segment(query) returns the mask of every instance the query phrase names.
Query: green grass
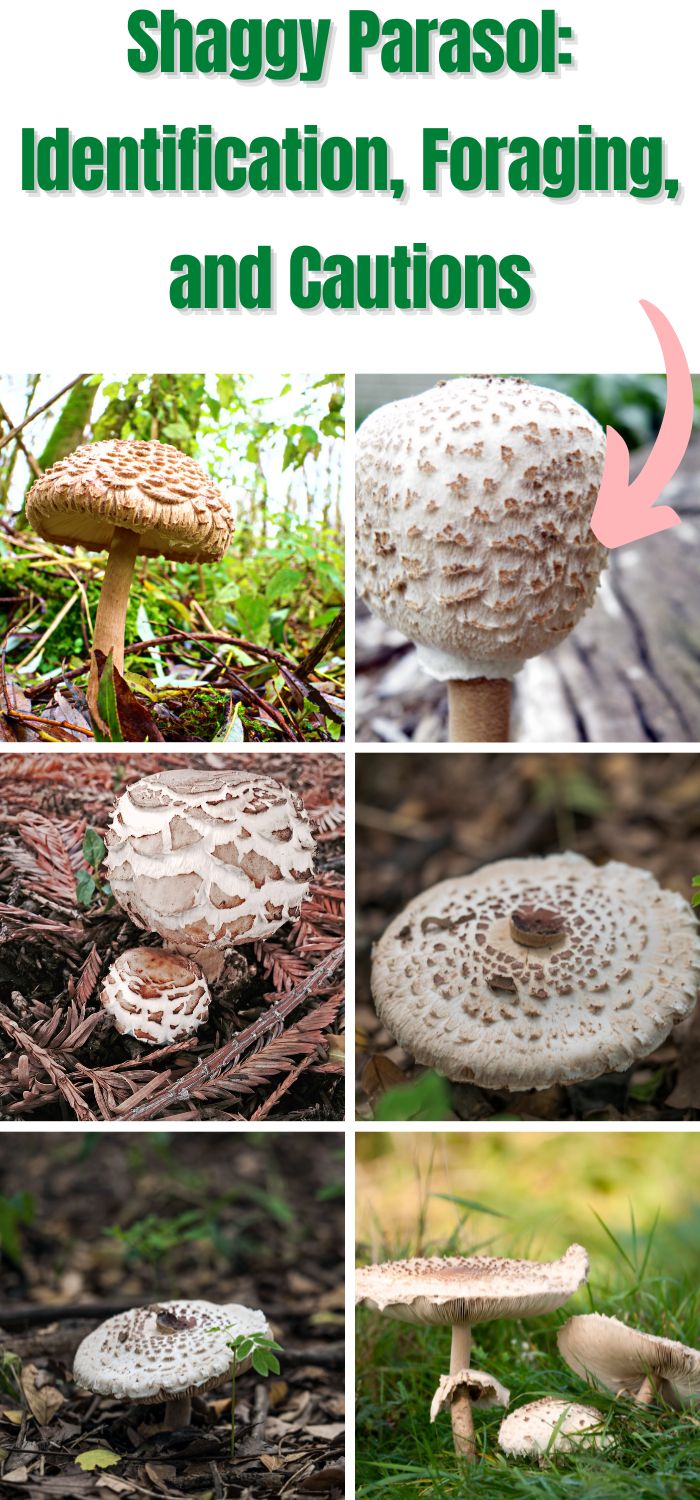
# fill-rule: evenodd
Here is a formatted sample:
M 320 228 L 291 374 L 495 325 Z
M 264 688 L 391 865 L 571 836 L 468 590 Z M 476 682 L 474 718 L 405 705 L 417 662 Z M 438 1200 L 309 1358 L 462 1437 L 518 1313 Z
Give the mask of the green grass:
M 633 1217 L 624 1236 L 602 1224 L 582 1204 L 579 1240 L 589 1245 L 588 1227 L 598 1230 L 589 1283 L 557 1313 L 523 1322 L 503 1320 L 474 1329 L 473 1366 L 489 1371 L 511 1390 L 511 1409 L 548 1395 L 596 1406 L 615 1445 L 604 1452 L 586 1452 L 538 1461 L 507 1459 L 496 1446 L 502 1411 L 475 1411 L 478 1452 L 476 1465 L 466 1467 L 454 1454 L 448 1413 L 430 1425 L 428 1408 L 440 1375 L 449 1368 L 449 1330 L 414 1327 L 359 1309 L 357 1321 L 357 1433 L 356 1500 L 464 1500 L 465 1496 L 529 1497 L 533 1500 L 615 1500 L 622 1496 L 642 1500 L 687 1500 L 700 1496 L 700 1409 L 677 1412 L 658 1406 L 643 1410 L 628 1400 L 586 1386 L 560 1359 L 555 1331 L 575 1312 L 598 1311 L 696 1347 L 700 1342 L 700 1295 L 697 1289 L 697 1225 L 679 1225 L 678 1257 L 672 1256 L 669 1229 L 659 1238 L 653 1222 L 640 1234 Z M 422 1243 L 422 1253 L 466 1253 L 486 1236 L 475 1231 L 467 1237 L 467 1213 L 463 1213 L 448 1243 Z M 515 1230 L 510 1242 L 499 1242 L 498 1253 L 519 1256 L 528 1252 Z M 407 1247 L 384 1245 L 387 1255 L 400 1258 Z

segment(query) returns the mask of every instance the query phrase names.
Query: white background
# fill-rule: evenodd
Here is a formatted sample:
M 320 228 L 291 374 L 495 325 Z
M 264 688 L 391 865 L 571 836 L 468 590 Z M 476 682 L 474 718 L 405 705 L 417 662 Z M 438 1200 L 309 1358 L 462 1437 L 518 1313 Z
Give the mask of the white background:
M 328 15 L 337 23 L 325 84 L 242 84 L 226 78 L 176 78 L 137 76 L 127 65 L 127 20 L 136 0 L 5 0 L 2 8 L 1 191 L 2 361 L 5 370 L 114 367 L 174 369 L 327 366 L 337 369 L 546 370 L 661 370 L 656 338 L 637 303 L 642 296 L 659 305 L 677 329 L 692 369 L 700 368 L 700 323 L 697 294 L 698 221 L 695 128 L 700 8 L 686 0 L 561 0 L 560 21 L 573 25 L 575 65 L 556 78 L 501 76 L 404 80 L 386 76 L 374 58 L 364 78 L 347 75 L 346 6 L 281 2 L 229 5 L 218 0 L 182 0 L 175 10 L 189 19 Z M 164 123 L 211 124 L 218 133 L 281 135 L 286 125 L 317 123 L 324 134 L 384 133 L 395 147 L 394 170 L 412 183 L 407 203 L 359 195 L 209 196 L 27 195 L 20 190 L 20 127 L 51 133 L 61 124 L 79 134 L 134 134 Z M 668 142 L 668 171 L 683 181 L 682 201 L 648 203 L 618 196 L 557 202 L 534 196 L 423 195 L 419 189 L 421 129 L 430 123 L 473 135 L 575 133 L 579 123 L 591 123 L 598 133 L 661 134 Z M 523 313 L 303 313 L 288 304 L 288 252 L 299 243 L 314 243 L 325 253 L 379 252 L 426 237 L 434 253 L 524 253 L 535 267 L 535 305 Z M 278 292 L 276 313 L 176 313 L 169 304 L 170 260 L 176 252 L 243 254 L 269 242 L 277 250 Z M 374 6 L 383 15 L 540 17 L 532 0 L 499 0 L 499 4 L 391 4 Z

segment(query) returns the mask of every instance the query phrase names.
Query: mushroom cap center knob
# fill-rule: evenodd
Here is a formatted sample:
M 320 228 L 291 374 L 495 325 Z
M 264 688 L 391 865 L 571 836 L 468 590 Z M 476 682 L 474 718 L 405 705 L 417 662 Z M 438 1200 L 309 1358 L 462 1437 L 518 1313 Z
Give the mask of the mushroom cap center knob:
M 565 937 L 567 933 L 565 919 L 556 909 L 527 904 L 514 909 L 510 918 L 510 931 L 513 939 L 524 946 L 531 947 L 550 947 Z

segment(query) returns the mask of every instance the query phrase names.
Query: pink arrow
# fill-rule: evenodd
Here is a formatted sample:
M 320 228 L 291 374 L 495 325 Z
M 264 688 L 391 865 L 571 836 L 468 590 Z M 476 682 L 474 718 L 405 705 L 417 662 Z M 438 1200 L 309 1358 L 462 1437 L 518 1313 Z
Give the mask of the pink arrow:
M 608 426 L 606 453 L 603 475 L 591 522 L 591 530 L 604 547 L 614 548 L 678 525 L 681 519 L 671 506 L 654 504 L 681 463 L 687 449 L 693 427 L 694 403 L 691 375 L 682 347 L 670 323 L 656 306 L 642 300 L 641 305 L 654 327 L 663 353 L 667 382 L 667 397 L 665 413 L 653 448 L 641 471 L 633 482 L 629 483 L 629 451 L 624 440 L 615 428 Z

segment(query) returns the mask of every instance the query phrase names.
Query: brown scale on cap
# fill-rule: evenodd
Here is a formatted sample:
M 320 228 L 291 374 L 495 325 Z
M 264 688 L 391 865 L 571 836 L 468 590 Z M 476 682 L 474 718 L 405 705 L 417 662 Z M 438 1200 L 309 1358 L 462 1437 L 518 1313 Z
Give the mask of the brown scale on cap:
M 395 918 L 373 952 L 372 989 L 378 1015 L 391 1034 L 416 1060 L 454 1079 L 497 1089 L 538 1089 L 625 1069 L 637 1059 L 648 1055 L 695 1006 L 700 978 L 700 939 L 692 910 L 679 895 L 663 890 L 649 873 L 613 862 L 598 868 L 579 855 L 567 854 L 498 862 L 468 876 L 450 879 L 419 895 Z M 459 921 L 467 910 L 474 915 L 470 922 Z
M 144 778 L 131 785 L 118 801 L 107 837 L 107 867 L 114 897 L 139 926 L 158 933 L 169 948 L 191 955 L 206 967 L 205 958 L 240 943 L 268 937 L 299 911 L 313 872 L 314 840 L 300 798 L 273 778 L 236 771 L 206 772 L 178 770 Z
M 184 956 L 157 949 L 141 948 L 126 951 L 117 958 L 107 974 L 100 996 L 102 1006 L 111 1017 L 118 1031 L 153 1045 L 164 1045 L 192 1034 L 207 1021 L 210 999 L 209 989 L 203 975 L 194 963 Z

